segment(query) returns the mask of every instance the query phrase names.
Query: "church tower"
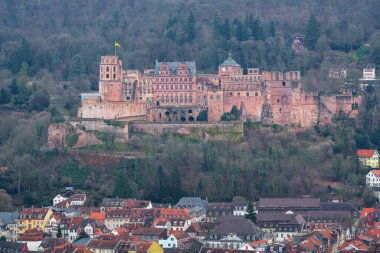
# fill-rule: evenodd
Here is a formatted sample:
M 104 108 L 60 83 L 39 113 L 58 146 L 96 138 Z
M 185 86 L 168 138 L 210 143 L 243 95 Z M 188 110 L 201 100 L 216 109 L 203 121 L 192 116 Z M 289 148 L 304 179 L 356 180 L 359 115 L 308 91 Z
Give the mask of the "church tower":
M 116 56 L 102 56 L 101 59 L 100 65 L 99 88 L 99 92 L 103 101 L 114 101 L 112 102 L 120 101 L 124 101 L 123 95 L 124 93 L 124 89 L 122 83 L 123 72 L 122 71 L 122 61 Z

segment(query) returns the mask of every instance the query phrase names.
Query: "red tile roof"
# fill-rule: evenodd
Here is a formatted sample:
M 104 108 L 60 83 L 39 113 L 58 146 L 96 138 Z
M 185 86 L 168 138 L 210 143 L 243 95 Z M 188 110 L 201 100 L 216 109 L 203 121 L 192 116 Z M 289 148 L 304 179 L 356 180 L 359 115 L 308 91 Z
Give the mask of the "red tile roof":
M 104 212 L 92 212 L 90 215 L 90 219 L 101 221 L 104 225 L 106 213 Z
M 357 153 L 358 157 L 363 158 L 368 158 L 372 157 L 377 150 L 372 150 L 360 149 L 356 151 L 358 152 Z
M 378 177 L 380 176 L 380 170 L 371 170 L 372 174 L 373 174 Z
M 374 212 L 375 209 L 373 208 L 363 208 L 362 212 L 361 213 L 360 218 L 364 218 L 365 217 L 369 214 L 373 212 Z

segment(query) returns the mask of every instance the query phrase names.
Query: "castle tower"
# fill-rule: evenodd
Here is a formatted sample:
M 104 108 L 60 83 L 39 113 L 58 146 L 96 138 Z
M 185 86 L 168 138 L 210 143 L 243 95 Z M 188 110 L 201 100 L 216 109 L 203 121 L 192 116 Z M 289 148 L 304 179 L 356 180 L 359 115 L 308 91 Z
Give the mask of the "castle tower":
M 228 59 L 224 61 L 221 65 L 219 65 L 218 71 L 218 75 L 221 81 L 222 87 L 220 88 L 224 89 L 226 86 L 228 87 L 230 83 L 230 77 L 233 76 L 239 76 L 243 75 L 243 70 L 241 66 L 234 60 L 232 58 L 230 53 Z
M 103 101 L 121 101 L 125 100 L 123 99 L 124 89 L 122 83 L 122 61 L 116 56 L 102 56 L 101 59 L 100 65 L 99 88 L 99 92 Z

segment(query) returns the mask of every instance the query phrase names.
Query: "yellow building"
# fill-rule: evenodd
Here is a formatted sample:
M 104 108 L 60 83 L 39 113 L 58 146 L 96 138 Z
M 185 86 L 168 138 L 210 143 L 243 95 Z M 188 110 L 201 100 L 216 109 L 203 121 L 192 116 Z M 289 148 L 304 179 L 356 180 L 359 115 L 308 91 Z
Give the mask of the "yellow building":
M 153 242 L 136 242 L 133 246 L 128 249 L 128 253 L 164 253 L 164 251 L 162 247 L 156 242 L 155 241 Z
M 44 231 L 46 225 L 48 224 L 53 212 L 51 209 L 47 208 L 24 208 L 21 212 L 19 217 L 17 220 L 17 230 L 18 234 L 23 233 L 29 229 L 38 228 Z
M 375 168 L 379 168 L 379 154 L 377 150 L 370 150 L 360 149 L 357 151 L 357 155 L 359 159 L 363 166 L 368 167 Z

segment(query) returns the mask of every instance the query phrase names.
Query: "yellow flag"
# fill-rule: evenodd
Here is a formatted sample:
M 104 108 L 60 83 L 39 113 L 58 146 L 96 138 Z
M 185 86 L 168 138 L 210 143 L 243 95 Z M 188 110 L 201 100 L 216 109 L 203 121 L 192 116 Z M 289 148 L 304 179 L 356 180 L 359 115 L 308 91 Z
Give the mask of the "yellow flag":
M 113 44 L 117 47 L 121 47 L 122 46 L 118 43 L 116 42 Z

